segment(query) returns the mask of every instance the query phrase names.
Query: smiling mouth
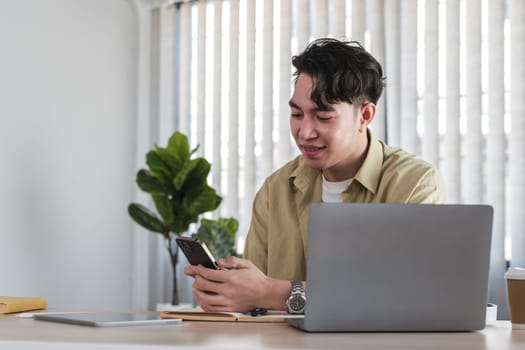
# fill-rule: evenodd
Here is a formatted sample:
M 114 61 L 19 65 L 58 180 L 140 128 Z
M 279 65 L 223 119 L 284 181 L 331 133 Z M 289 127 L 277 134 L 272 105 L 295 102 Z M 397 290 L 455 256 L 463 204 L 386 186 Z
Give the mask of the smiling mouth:
M 313 146 L 302 146 L 303 150 L 307 152 L 315 152 L 326 148 L 326 146 L 319 146 L 321 147 Z

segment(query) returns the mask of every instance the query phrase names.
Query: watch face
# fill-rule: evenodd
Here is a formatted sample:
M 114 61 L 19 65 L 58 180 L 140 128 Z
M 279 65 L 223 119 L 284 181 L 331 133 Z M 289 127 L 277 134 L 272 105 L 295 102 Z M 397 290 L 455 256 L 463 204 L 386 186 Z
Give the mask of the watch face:
M 302 312 L 305 306 L 305 298 L 300 295 L 294 295 L 289 301 L 289 308 L 294 311 L 297 312 Z

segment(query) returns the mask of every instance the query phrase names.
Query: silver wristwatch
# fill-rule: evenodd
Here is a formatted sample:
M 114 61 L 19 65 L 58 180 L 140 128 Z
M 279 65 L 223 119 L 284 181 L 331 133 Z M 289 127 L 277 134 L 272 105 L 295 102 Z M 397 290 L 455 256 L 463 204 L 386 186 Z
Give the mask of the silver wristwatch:
M 294 314 L 300 314 L 304 313 L 305 307 L 306 297 L 302 282 L 300 281 L 291 281 L 292 286 L 292 290 L 290 295 L 286 301 L 287 308 L 289 313 Z

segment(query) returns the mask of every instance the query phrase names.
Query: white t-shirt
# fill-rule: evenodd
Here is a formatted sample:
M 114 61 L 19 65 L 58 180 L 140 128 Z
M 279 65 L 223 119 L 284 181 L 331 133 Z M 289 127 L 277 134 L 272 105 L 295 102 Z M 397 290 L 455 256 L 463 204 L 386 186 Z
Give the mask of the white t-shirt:
M 331 182 L 327 180 L 323 174 L 322 179 L 323 183 L 322 184 L 322 202 L 342 202 L 342 193 L 348 186 L 353 179 L 353 178 L 337 182 Z

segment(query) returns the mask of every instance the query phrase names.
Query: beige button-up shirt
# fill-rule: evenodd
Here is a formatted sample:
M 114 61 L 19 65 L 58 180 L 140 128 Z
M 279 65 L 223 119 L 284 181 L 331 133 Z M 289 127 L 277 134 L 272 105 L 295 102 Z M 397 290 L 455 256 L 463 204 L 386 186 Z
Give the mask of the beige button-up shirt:
M 291 280 L 306 280 L 307 231 L 309 204 L 322 201 L 322 172 L 306 165 L 302 156 L 298 156 L 268 177 L 254 199 L 251 224 L 248 233 L 243 256 L 250 260 L 270 277 Z M 343 202 L 436 203 L 444 203 L 445 193 L 442 179 L 436 168 L 412 154 L 397 148 L 393 148 L 374 138 L 369 131 L 370 144 L 366 158 L 353 180 L 342 194 Z

